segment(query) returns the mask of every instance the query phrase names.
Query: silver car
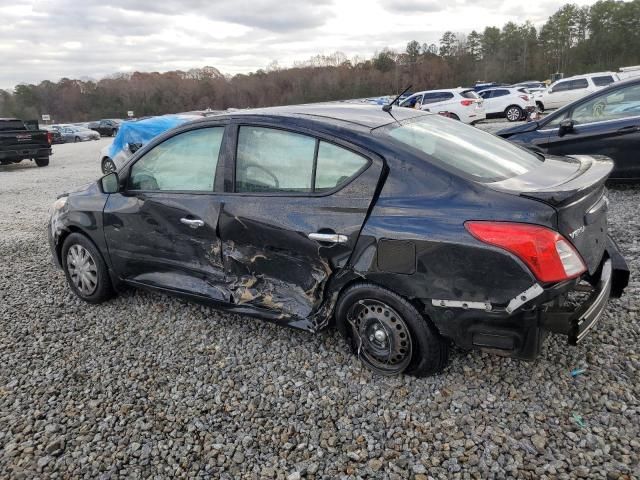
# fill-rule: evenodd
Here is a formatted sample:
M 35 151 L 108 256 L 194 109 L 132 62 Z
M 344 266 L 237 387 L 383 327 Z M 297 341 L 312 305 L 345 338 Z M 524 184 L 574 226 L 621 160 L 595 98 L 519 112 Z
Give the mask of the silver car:
M 86 128 L 75 126 L 65 126 L 60 129 L 60 132 L 65 143 L 72 142 L 77 142 L 93 140 L 100 140 L 100 134 L 92 130 Z

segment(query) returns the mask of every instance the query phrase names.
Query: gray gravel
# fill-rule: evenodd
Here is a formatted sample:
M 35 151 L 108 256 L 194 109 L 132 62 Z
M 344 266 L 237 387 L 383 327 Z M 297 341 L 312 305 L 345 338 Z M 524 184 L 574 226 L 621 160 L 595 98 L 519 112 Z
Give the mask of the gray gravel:
M 38 168 L 29 163 L 0 168 L 0 478 L 156 478 L 197 476 L 205 478 L 514 478 L 632 478 L 640 475 L 640 377 L 639 277 L 640 250 L 637 188 L 618 188 L 611 191 L 611 228 L 635 271 L 625 298 L 612 302 L 598 329 L 578 348 L 568 348 L 561 338 L 550 338 L 539 361 L 526 363 L 475 352 L 454 351 L 450 367 L 441 375 L 427 379 L 374 377 L 360 366 L 334 331 L 314 336 L 156 294 L 133 290 L 101 306 L 86 305 L 69 292 L 62 273 L 51 266 L 46 237 L 47 208 L 56 195 L 99 176 L 97 152 L 108 140 L 93 143 L 56 146 L 50 167 Z M 581 366 L 587 372 L 573 380 L 568 372 Z M 585 422 L 580 427 L 573 415 Z

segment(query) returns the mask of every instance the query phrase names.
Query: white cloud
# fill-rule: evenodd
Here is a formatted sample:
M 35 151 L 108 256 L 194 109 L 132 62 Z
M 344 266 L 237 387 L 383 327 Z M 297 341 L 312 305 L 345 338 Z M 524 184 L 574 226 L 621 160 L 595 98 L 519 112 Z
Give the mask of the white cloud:
M 341 51 L 350 56 L 369 56 L 386 46 L 402 50 L 409 40 L 436 44 L 444 31 L 467 32 L 473 29 L 482 30 L 486 26 L 501 26 L 508 21 L 522 22 L 528 19 L 540 24 L 561 5 L 557 1 L 487 0 L 480 2 L 467 0 L 300 0 L 291 3 L 280 0 L 109 0 L 12 0 L 10 5 L 0 4 L 0 62 L 6 68 L 0 69 L 0 87 L 10 87 L 22 82 L 35 83 L 46 79 L 55 81 L 62 77 L 79 78 L 98 78 L 114 73 L 134 70 L 147 71 L 163 71 L 213 65 L 226 74 L 244 73 L 264 67 L 274 59 L 283 67 L 316 55 Z M 577 4 L 591 4 L 596 0 L 577 0 Z

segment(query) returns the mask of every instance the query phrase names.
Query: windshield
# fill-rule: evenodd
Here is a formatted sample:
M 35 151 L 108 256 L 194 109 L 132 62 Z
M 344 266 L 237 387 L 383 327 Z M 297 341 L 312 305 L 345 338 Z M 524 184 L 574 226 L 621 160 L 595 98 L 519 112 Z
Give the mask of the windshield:
M 437 115 L 425 115 L 398 123 L 391 124 L 378 129 L 382 134 L 387 135 L 400 142 L 427 154 L 444 167 L 473 180 L 485 183 L 499 181 L 524 174 L 540 166 L 544 158 L 500 138 L 471 126 Z

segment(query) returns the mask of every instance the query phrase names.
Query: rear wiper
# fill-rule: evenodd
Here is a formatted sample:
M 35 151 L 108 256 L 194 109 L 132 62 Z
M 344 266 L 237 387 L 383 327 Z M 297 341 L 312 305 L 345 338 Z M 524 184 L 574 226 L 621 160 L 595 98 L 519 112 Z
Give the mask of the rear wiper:
M 384 105 L 383 104 L 382 110 L 388 113 L 390 113 L 392 109 L 394 103 L 412 87 L 412 85 L 410 85 L 402 91 L 391 103 Z

